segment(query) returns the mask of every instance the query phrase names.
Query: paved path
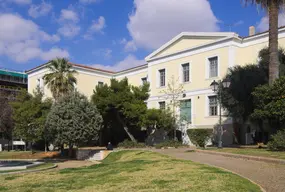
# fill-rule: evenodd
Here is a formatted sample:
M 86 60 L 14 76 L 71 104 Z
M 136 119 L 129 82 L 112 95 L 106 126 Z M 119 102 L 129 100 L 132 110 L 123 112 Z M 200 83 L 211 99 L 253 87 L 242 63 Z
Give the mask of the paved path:
M 165 154 L 179 159 L 192 160 L 192 161 L 210 165 L 221 167 L 239 174 L 257 183 L 261 186 L 268 192 L 285 192 L 285 165 L 268 163 L 250 160 L 239 159 L 230 157 L 226 157 L 218 155 L 208 154 L 193 152 L 185 152 L 189 149 L 182 149 L 153 149 L 153 151 Z
M 68 160 L 68 161 L 57 163 L 56 163 L 58 166 L 57 170 L 58 169 L 73 168 L 83 167 L 86 166 L 90 166 L 95 164 L 99 164 L 101 162 L 91 161 L 82 161 Z

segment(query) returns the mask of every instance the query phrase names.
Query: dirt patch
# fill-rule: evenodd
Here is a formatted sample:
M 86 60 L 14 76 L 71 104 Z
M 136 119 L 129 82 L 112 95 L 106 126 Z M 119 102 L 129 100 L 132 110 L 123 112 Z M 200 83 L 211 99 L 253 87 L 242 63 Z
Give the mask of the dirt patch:
M 76 168 L 89 166 L 97 164 L 100 164 L 100 162 L 96 161 L 81 161 L 69 160 L 71 161 L 60 162 L 62 163 L 57 163 L 58 167 L 56 168 L 60 170 L 62 169 L 71 168 Z

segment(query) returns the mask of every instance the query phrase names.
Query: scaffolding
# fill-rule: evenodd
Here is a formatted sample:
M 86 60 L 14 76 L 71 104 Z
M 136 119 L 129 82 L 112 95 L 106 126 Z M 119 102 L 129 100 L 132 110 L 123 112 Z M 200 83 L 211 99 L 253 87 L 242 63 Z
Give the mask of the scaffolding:
M 27 89 L 28 78 L 27 74 L 10 70 L 4 69 L 0 69 L 0 97 L 4 97 L 9 99 L 10 100 L 14 100 L 18 94 L 22 89 Z

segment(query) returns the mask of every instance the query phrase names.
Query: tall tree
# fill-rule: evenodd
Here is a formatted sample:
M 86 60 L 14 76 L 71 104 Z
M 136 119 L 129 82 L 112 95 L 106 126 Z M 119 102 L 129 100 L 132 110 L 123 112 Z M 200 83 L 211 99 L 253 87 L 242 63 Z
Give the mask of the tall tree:
M 62 58 L 56 58 L 56 59 L 49 61 L 48 66 L 50 73 L 46 74 L 45 74 L 43 78 L 45 83 L 51 91 L 53 96 L 56 101 L 61 97 L 74 90 L 75 85 L 77 82 L 77 80 L 75 76 L 77 73 L 76 71 L 72 69 L 72 65 L 69 63 L 68 59 Z
M 23 90 L 17 97 L 15 101 L 11 103 L 13 110 L 13 118 L 15 126 L 14 129 L 15 136 L 22 139 L 26 142 L 31 142 L 33 146 L 33 144 L 38 141 L 45 139 L 45 123 L 48 112 L 49 113 L 52 103 L 51 99 L 43 100 L 43 94 L 38 87 L 32 95 Z
M 221 92 L 221 97 L 219 97 L 222 107 L 227 110 L 229 116 L 233 117 L 235 121 L 245 125 L 251 114 L 254 110 L 254 106 L 252 92 L 258 85 L 262 85 L 267 83 L 267 78 L 264 71 L 260 69 L 258 65 L 248 65 L 244 66 L 236 66 L 233 68 L 229 69 L 229 72 L 225 78 L 226 79 L 230 80 L 231 84 L 229 88 L 224 88 L 221 86 L 219 86 L 219 95 Z M 237 130 L 239 132 L 246 127 L 242 126 Z M 241 138 L 237 138 L 238 140 Z
M 135 142 L 136 140 L 132 133 L 136 129 L 140 129 L 143 121 L 143 116 L 146 112 L 147 108 L 146 104 L 144 103 L 149 97 L 149 84 L 147 83 L 139 87 L 129 85 L 127 77 L 120 81 L 111 78 L 111 82 L 110 86 L 106 85 L 102 86 L 97 86 L 92 96 L 92 100 L 94 104 L 96 104 L 102 115 L 104 120 L 105 128 L 109 126 L 111 122 L 117 122 L 116 126 L 118 130 L 118 124 L 122 126 L 124 130 L 130 139 Z
M 243 0 L 248 3 L 256 4 L 267 10 L 269 18 L 269 51 L 270 55 L 269 70 L 269 84 L 272 85 L 275 80 L 279 77 L 279 68 L 278 47 L 278 22 L 279 10 L 284 6 L 285 2 L 285 0 Z
M 254 96 L 255 106 L 254 112 L 252 115 L 253 118 L 262 119 L 268 119 L 271 126 L 271 133 L 275 133 L 277 129 L 284 128 L 285 122 L 285 77 L 283 76 L 276 80 L 273 85 L 269 86 L 269 85 L 258 86 L 252 94 Z
M 258 64 L 261 69 L 265 72 L 267 81 L 268 81 L 269 73 L 269 69 L 270 57 L 269 48 L 267 47 L 265 48 L 263 48 L 259 53 L 259 60 Z M 279 66 L 279 76 L 284 76 L 285 74 L 285 52 L 283 48 L 279 48 L 278 53 L 280 65 Z
M 69 156 L 73 155 L 72 154 L 72 150 L 74 145 L 79 146 L 87 143 L 91 141 L 98 141 L 98 133 L 101 128 L 102 122 L 102 117 L 99 112 L 95 105 L 91 104 L 85 96 L 77 92 L 61 97 L 53 106 L 47 118 L 46 123 L 47 129 L 49 133 L 54 135 L 54 144 L 61 146 L 65 144 L 69 144 Z
M 166 89 L 160 92 L 164 94 L 162 97 L 166 100 L 169 101 L 168 107 L 170 108 L 173 118 L 171 119 L 175 122 L 173 122 L 174 136 L 173 134 L 174 140 L 177 140 L 176 133 L 176 118 L 177 120 L 176 111 L 178 106 L 179 108 L 181 103 L 180 99 L 185 91 L 184 88 L 183 84 L 179 83 L 179 79 L 175 79 L 174 75 L 173 77 L 172 75 L 168 82 Z M 181 117 L 179 118 L 183 118 L 185 117 Z
M 12 113 L 12 108 L 9 103 L 9 101 L 7 97 L 0 97 L 0 133 L 2 133 L 5 139 L 7 139 L 9 144 L 12 139 L 13 124 Z M 8 149 L 9 151 L 9 146 Z

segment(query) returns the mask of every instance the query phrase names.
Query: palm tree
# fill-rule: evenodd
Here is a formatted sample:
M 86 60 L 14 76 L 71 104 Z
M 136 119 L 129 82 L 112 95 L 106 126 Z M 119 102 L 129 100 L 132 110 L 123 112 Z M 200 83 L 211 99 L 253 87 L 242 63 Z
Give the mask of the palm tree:
M 256 4 L 262 7 L 263 8 L 268 10 L 269 20 L 269 50 L 270 54 L 269 71 L 269 85 L 273 84 L 274 80 L 278 78 L 279 78 L 279 68 L 278 47 L 278 19 L 279 11 L 283 6 L 285 4 L 285 0 L 243 0 L 247 3 Z
M 69 63 L 68 59 L 62 58 L 57 58 L 50 61 L 49 60 L 48 67 L 50 73 L 44 75 L 43 79 L 48 88 L 50 89 L 55 100 L 56 101 L 61 97 L 65 95 L 74 90 L 77 80 L 75 77 L 76 71 L 72 69 L 72 65 Z

